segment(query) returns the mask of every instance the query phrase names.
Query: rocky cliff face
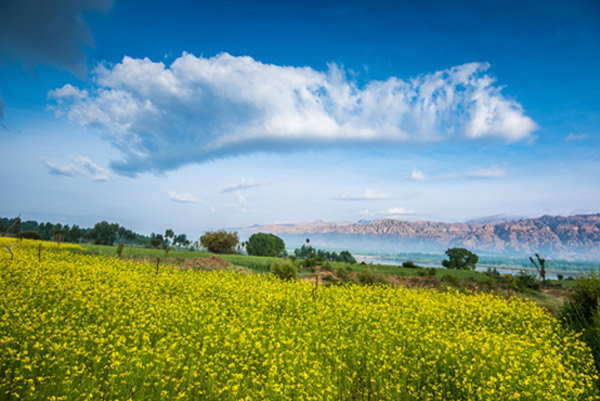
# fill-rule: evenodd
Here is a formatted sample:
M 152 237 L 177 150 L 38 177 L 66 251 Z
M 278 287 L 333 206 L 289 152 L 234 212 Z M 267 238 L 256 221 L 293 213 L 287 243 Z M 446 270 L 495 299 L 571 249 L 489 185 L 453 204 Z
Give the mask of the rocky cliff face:
M 600 214 L 565 216 L 545 216 L 536 218 L 485 224 L 477 223 L 447 223 L 423 221 L 412 222 L 390 219 L 386 219 L 363 223 L 351 223 L 335 224 L 320 222 L 280 225 L 269 225 L 251 228 L 253 232 L 269 232 L 281 234 L 309 236 L 316 235 L 320 238 L 336 238 L 336 241 L 350 240 L 354 242 L 362 240 L 385 240 L 390 252 L 399 251 L 438 251 L 443 248 L 457 246 L 465 247 L 477 251 L 483 251 L 489 254 L 506 255 L 527 255 L 539 252 L 549 257 L 573 260 L 600 260 Z

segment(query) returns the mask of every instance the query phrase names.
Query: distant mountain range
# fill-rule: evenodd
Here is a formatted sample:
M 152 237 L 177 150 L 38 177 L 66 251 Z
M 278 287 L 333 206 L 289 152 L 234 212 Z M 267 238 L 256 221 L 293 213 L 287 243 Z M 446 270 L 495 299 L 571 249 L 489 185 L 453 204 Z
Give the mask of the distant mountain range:
M 392 219 L 386 219 L 353 223 L 328 223 L 321 221 L 305 223 L 256 226 L 246 229 L 247 232 L 269 232 L 281 236 L 289 246 L 300 246 L 308 237 L 314 246 L 333 248 L 344 248 L 352 251 L 395 252 L 421 252 L 436 253 L 443 252 L 450 247 L 464 247 L 487 255 L 510 256 L 528 256 L 538 252 L 542 255 L 555 259 L 576 260 L 600 260 L 600 214 L 566 216 L 544 216 L 537 218 L 512 218 L 503 215 L 469 221 L 465 223 L 450 223 L 423 221 L 412 222 Z

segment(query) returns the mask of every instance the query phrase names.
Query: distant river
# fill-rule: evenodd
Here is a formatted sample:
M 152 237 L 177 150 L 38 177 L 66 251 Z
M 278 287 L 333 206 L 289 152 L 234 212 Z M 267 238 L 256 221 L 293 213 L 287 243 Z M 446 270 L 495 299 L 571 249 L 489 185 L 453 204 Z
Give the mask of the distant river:
M 354 254 L 354 256 L 358 262 L 363 262 L 373 264 L 400 266 L 406 260 L 389 258 L 384 258 L 377 256 Z M 521 267 L 502 267 L 492 266 L 501 274 L 508 274 L 515 275 L 524 268 Z M 418 261 L 414 260 L 415 264 L 425 267 L 429 267 L 442 268 L 441 263 L 437 263 L 433 261 Z M 570 276 L 576 277 L 586 273 L 584 272 L 563 272 L 564 279 Z M 558 279 L 557 274 L 562 272 L 548 272 L 546 276 L 547 279 Z M 486 272 L 489 266 L 485 265 L 476 266 L 476 271 L 481 272 Z M 536 271 L 532 269 L 524 269 L 531 272 L 536 273 Z

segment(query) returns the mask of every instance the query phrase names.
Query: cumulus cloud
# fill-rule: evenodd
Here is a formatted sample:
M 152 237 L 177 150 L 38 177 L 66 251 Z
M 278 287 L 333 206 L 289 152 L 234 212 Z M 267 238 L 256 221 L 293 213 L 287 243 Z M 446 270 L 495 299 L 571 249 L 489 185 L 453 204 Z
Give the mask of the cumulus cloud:
M 373 189 L 366 189 L 365 191 L 358 193 L 345 193 L 334 199 L 345 201 L 368 201 L 389 200 L 394 198 L 390 195 L 381 191 Z
M 112 180 L 110 172 L 106 169 L 92 162 L 88 157 L 82 156 L 78 156 L 72 162 L 64 163 L 60 163 L 49 161 L 42 159 L 42 161 L 46 166 L 51 174 L 72 177 L 82 177 L 91 179 L 95 181 L 108 181 Z
M 490 66 L 485 63 L 470 63 L 410 79 L 390 78 L 359 85 L 334 63 L 324 72 L 310 68 L 264 64 L 249 57 L 237 57 L 224 53 L 207 59 L 185 53 L 167 66 L 161 62 L 126 57 L 117 65 L 100 65 L 92 71 L 95 84 L 87 91 L 68 85 L 48 93 L 55 112 L 88 127 L 99 128 L 101 135 L 122 152 L 123 158 L 110 166 L 122 174 L 134 175 L 143 171 L 162 172 L 189 163 L 259 151 L 284 151 L 310 146 L 371 143 L 398 144 L 410 142 L 430 142 L 464 138 L 472 140 L 491 138 L 512 141 L 527 139 L 538 126 L 524 112 L 520 104 L 504 96 L 493 78 L 485 73 Z
M 201 200 L 191 194 L 187 193 L 178 193 L 170 191 L 168 191 L 167 194 L 169 199 L 176 202 L 183 203 L 197 203 Z
M 242 177 L 240 181 L 237 183 L 229 185 L 220 190 L 220 193 L 225 193 L 243 190 L 245 190 L 262 186 L 264 184 Z
M 80 1 L 66 0 L 19 0 L 0 2 L 0 55 L 5 59 L 15 58 L 20 60 L 26 69 L 33 69 L 37 64 L 42 64 L 68 71 L 82 78 L 86 76 L 87 66 L 86 56 L 82 48 L 94 46 L 94 41 L 90 31 L 83 19 L 83 13 L 92 11 L 107 12 L 113 6 L 113 0 L 84 0 Z
M 565 137 L 565 141 L 567 142 L 574 141 L 582 141 L 588 138 L 586 134 L 578 134 L 570 133 Z

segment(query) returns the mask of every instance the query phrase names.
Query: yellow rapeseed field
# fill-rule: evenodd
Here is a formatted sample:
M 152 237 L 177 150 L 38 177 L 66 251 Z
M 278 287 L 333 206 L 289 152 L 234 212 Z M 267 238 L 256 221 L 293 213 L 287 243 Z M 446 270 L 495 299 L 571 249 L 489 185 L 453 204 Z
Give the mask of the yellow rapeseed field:
M 0 400 L 459 400 L 597 400 L 594 383 L 597 378 L 589 349 L 573 334 L 562 329 L 557 320 L 533 304 L 515 299 L 506 300 L 492 295 L 356 286 L 315 287 L 309 282 L 284 282 L 262 275 L 247 275 L 231 272 L 207 273 L 160 268 L 157 275 L 155 265 L 71 252 L 69 246 L 44 243 L 39 260 L 39 242 L 0 239 L 0 246 L 12 245 L 13 261 L 5 250 L 0 248 Z

